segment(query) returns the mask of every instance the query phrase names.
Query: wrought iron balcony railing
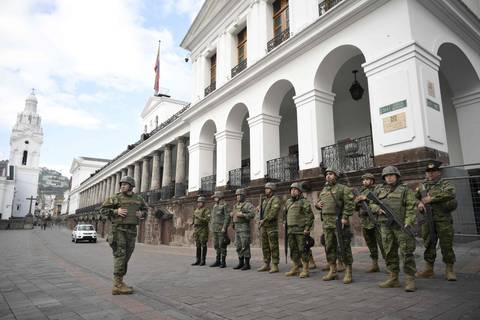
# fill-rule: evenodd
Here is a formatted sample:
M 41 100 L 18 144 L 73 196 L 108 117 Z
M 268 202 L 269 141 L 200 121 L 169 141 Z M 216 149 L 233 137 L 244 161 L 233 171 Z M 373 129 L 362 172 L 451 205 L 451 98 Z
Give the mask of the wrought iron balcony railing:
M 276 181 L 288 181 L 297 180 L 299 177 L 299 167 L 298 154 L 288 156 L 267 161 L 267 175 L 269 179 Z
M 250 180 L 250 167 L 248 166 L 244 166 L 246 167 L 239 168 L 232 170 L 229 171 L 229 185 L 233 187 L 245 187 L 249 184 Z
M 212 92 L 216 89 L 216 83 L 214 80 L 209 86 L 205 88 L 204 93 L 205 97 L 206 96 Z
M 341 141 L 336 144 L 324 147 L 321 149 L 322 155 L 322 162 L 327 167 L 334 167 L 342 171 L 355 171 L 374 167 L 374 157 L 372 135 L 354 139 L 348 139 Z
M 212 175 L 210 176 L 202 177 L 201 180 L 201 190 L 199 190 L 203 193 L 212 193 L 215 191 L 216 185 L 216 175 Z
M 97 203 L 97 204 L 84 207 L 76 209 L 75 214 L 78 214 L 89 213 L 93 212 L 101 207 L 102 203 Z
M 236 76 L 236 75 L 242 71 L 247 68 L 247 59 L 244 59 L 240 61 L 238 65 L 231 69 L 231 76 L 232 78 Z
M 289 28 L 286 28 L 286 29 L 274 37 L 272 40 L 268 41 L 267 46 L 267 51 L 269 52 L 279 45 L 283 42 L 289 39 L 290 35 L 290 33 Z
M 325 14 L 328 11 L 339 3 L 343 1 L 344 0 L 326 0 L 319 3 L 319 16 L 321 16 Z

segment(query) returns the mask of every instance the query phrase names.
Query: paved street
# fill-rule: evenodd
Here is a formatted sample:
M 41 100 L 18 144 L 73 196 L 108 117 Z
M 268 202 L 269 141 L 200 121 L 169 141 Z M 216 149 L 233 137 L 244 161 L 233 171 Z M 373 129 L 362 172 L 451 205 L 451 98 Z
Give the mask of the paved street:
M 365 248 L 355 248 L 354 284 L 346 286 L 339 281 L 323 282 L 320 278 L 323 272 L 314 269 L 310 279 L 287 278 L 280 274 L 267 274 L 254 271 L 236 271 L 231 268 L 235 262 L 234 248 L 229 248 L 229 268 L 192 267 L 193 248 L 181 248 L 162 246 L 137 245 L 126 280 L 137 289 L 136 294 L 128 296 L 111 296 L 111 250 L 102 238 L 97 244 L 85 243 L 75 244 L 70 241 L 70 233 L 65 229 L 42 230 L 36 229 L 32 231 L 0 231 L 0 319 L 180 319 L 433 319 L 480 319 L 480 242 L 457 246 L 459 282 L 448 282 L 443 280 L 443 264 L 437 263 L 437 276 L 435 280 L 417 280 L 417 293 L 407 293 L 400 289 L 379 289 L 376 284 L 385 278 L 385 273 L 371 275 L 363 272 L 369 262 Z M 253 265 L 256 269 L 260 264 L 260 253 L 257 248 L 254 253 Z M 315 248 L 316 261 L 324 262 L 321 248 Z M 282 253 L 281 271 L 287 270 Z M 208 263 L 212 262 L 213 250 L 210 250 Z

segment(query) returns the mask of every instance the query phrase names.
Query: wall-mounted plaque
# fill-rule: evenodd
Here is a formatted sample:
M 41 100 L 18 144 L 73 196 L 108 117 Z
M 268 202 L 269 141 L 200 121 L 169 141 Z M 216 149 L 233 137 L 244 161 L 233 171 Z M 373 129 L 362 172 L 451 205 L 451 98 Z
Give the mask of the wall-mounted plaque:
M 405 108 L 407 105 L 407 100 L 403 100 L 398 102 L 397 102 L 384 106 L 380 108 L 380 115 L 403 108 Z
M 403 112 L 401 113 L 383 118 L 383 123 L 384 133 L 386 133 L 406 128 L 406 114 L 407 113 Z

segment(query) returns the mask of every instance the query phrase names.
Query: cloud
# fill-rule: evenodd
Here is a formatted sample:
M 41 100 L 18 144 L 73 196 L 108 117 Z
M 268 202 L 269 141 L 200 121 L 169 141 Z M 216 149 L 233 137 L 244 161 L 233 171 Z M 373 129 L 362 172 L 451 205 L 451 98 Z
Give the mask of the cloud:
M 173 10 L 179 13 L 188 15 L 191 21 L 193 21 L 205 0 L 164 0 L 165 3 L 164 6 L 166 13 L 171 13 Z

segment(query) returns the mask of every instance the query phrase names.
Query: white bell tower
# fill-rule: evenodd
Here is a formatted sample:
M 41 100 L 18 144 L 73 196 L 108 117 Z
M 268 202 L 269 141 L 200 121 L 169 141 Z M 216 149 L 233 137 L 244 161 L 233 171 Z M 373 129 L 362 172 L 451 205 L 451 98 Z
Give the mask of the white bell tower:
M 26 199 L 32 197 L 36 198 L 38 186 L 40 150 L 43 142 L 43 131 L 41 125 L 41 119 L 37 112 L 37 99 L 33 91 L 26 100 L 24 111 L 17 115 L 17 120 L 12 132 L 10 139 L 10 159 L 9 164 L 14 166 L 15 192 L 12 211 L 12 217 L 25 217 L 30 211 L 33 215 L 35 200 L 29 208 L 31 201 Z

